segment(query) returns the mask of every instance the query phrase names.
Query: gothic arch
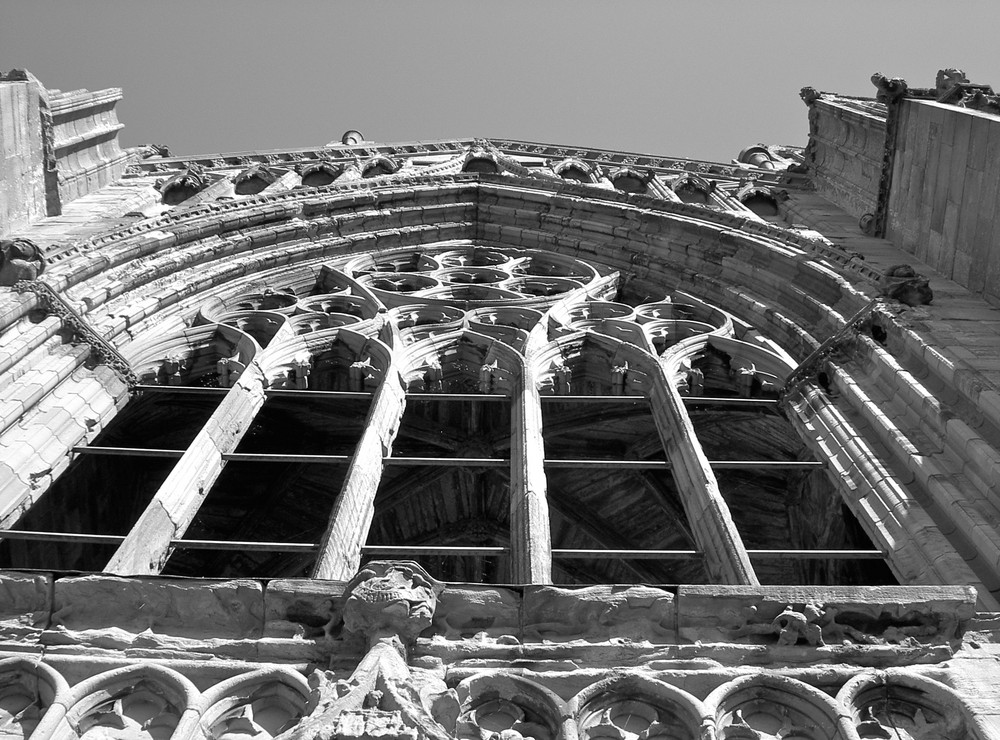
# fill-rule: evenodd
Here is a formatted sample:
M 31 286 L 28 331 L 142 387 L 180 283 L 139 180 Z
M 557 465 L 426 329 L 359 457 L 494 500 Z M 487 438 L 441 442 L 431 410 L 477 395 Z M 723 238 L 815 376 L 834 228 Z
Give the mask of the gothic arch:
M 497 671 L 490 671 L 477 674 L 460 682 L 456 688 L 461 706 L 458 727 L 458 737 L 462 740 L 482 740 L 505 730 L 513 730 L 525 738 L 532 737 L 536 740 L 553 740 L 574 737 L 567 729 L 572 725 L 571 712 L 564 701 L 552 691 L 530 680 Z
M 635 674 L 616 676 L 600 681 L 587 687 L 570 700 L 569 709 L 576 720 L 581 740 L 596 740 L 600 738 L 614 738 L 618 740 L 630 740 L 639 736 L 651 738 L 661 736 L 694 740 L 702 736 L 702 728 L 709 716 L 703 703 L 688 692 L 658 680 Z
M 754 674 L 732 680 L 715 689 L 705 700 L 705 705 L 722 740 L 739 737 L 778 738 L 790 736 L 812 740 L 832 740 L 839 737 L 842 730 L 836 702 L 824 693 L 796 679 L 772 674 Z

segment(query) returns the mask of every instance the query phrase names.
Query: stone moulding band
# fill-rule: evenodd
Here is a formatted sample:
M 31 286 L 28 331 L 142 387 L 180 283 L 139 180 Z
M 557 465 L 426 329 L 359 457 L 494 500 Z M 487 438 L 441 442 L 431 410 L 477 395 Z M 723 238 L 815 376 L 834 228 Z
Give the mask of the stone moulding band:
M 106 340 L 97 333 L 70 304 L 63 299 L 51 286 L 39 279 L 29 281 L 18 281 L 13 287 L 19 293 L 32 292 L 38 299 L 40 308 L 59 317 L 64 327 L 80 338 L 88 345 L 95 356 L 119 375 L 130 389 L 138 385 L 138 378 L 125 358 Z

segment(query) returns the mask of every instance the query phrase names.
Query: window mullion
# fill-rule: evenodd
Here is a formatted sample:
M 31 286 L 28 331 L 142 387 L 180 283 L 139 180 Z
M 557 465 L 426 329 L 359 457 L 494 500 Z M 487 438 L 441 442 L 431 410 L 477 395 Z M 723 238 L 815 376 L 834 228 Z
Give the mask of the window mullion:
M 652 374 L 650 397 L 652 412 L 669 460 L 673 463 L 672 472 L 698 547 L 704 552 L 706 569 L 713 581 L 735 585 L 759 585 L 758 580 L 709 462 L 696 437 L 693 426 L 678 391 L 669 381 L 661 364 L 655 363 L 657 371 Z
M 547 498 L 541 411 L 539 392 L 530 363 L 525 362 L 513 390 L 511 421 L 511 478 L 510 493 L 511 577 L 514 583 L 536 584 L 552 582 L 551 567 L 551 537 Z
M 401 422 L 406 403 L 406 394 L 398 368 L 397 352 L 393 352 L 386 372 L 374 396 L 364 431 L 351 460 L 345 481 L 331 513 L 327 529 L 321 541 L 319 555 L 311 577 L 325 579 L 348 580 L 356 573 L 361 563 L 362 549 L 367 540 L 374 515 L 374 503 L 385 467 L 383 458 L 388 454 Z
M 265 401 L 264 376 L 258 362 L 250 362 L 244 371 L 181 457 L 105 567 L 105 571 L 121 575 L 152 575 L 160 573 L 169 557 L 170 541 L 182 537 L 226 464 L 223 456 L 235 450 Z

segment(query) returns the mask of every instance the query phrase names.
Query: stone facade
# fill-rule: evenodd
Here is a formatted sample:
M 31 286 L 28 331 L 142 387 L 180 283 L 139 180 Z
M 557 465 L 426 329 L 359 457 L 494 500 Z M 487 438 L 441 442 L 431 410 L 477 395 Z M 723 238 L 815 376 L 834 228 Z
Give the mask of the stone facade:
M 756 145 L 726 164 L 496 139 L 378 144 L 351 130 L 340 143 L 300 150 L 172 158 L 163 146 L 119 150 L 113 92 L 54 94 L 25 73 L 0 81 L 20 138 L 3 137 L 5 226 L 0 261 L 0 732 L 38 738 L 459 738 L 463 740 L 717 738 L 999 738 L 997 616 L 1000 606 L 1000 312 L 959 263 L 961 223 L 991 218 L 985 200 L 968 200 L 952 126 L 966 114 L 994 122 L 992 91 L 946 70 L 932 105 L 902 82 L 876 75 L 877 101 L 805 91 L 811 137 L 807 149 Z M 934 117 L 943 185 L 897 189 L 912 176 L 924 114 Z M 58 198 L 59 218 L 41 199 Z

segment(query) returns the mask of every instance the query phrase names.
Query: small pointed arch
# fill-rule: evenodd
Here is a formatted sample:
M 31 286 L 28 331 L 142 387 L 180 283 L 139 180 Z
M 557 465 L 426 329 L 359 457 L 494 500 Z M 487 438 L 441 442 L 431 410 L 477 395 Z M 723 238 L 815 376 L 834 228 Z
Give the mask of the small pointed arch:
M 205 692 L 200 703 L 200 728 L 205 737 L 214 740 L 234 740 L 251 736 L 259 740 L 267 740 L 294 728 L 306 713 L 310 698 L 310 690 L 307 681 L 298 673 L 280 668 L 266 668 L 239 675 L 215 685 Z
M 366 179 L 390 175 L 394 174 L 399 171 L 401 166 L 399 162 L 384 156 L 377 156 L 366 161 L 361 167 L 361 174 L 362 178 Z
M 312 390 L 324 390 L 366 392 L 375 390 L 385 377 L 392 362 L 392 349 L 380 340 L 349 328 L 333 330 L 332 336 L 324 334 L 316 340 L 319 346 L 310 341 L 309 352 L 312 367 L 309 374 L 308 388 Z M 297 356 L 294 361 L 306 361 Z M 305 335 L 305 339 L 310 340 L 309 335 Z
M 685 173 L 676 178 L 670 185 L 671 189 L 680 200 L 685 203 L 700 205 L 712 205 L 712 194 L 716 187 L 695 173 Z
M 195 686 L 184 676 L 169 668 L 153 664 L 143 664 L 130 666 L 105 672 L 78 684 L 68 693 L 65 716 L 49 737 L 55 740 L 74 740 L 106 737 L 108 730 L 123 731 L 137 740 L 166 740 L 174 735 L 185 736 L 195 728 L 186 725 L 196 721 L 190 709 L 198 706 L 200 694 Z
M 421 303 L 421 304 L 405 304 L 389 310 L 390 321 L 399 331 L 405 343 L 410 344 L 432 336 L 455 331 L 461 328 L 467 312 L 453 306 Z
M 811 740 L 832 740 L 840 736 L 837 704 L 832 698 L 815 688 L 796 679 L 778 675 L 760 673 L 734 679 L 715 689 L 704 702 L 709 717 L 713 720 L 722 740 L 758 736 L 760 732 L 779 737 L 786 736 Z
M 289 322 L 289 317 L 276 311 L 237 310 L 225 313 L 219 322 L 236 328 L 252 337 L 262 348 L 267 348 L 271 342 Z
M 194 196 L 209 186 L 211 179 L 205 169 L 199 165 L 192 163 L 185 169 L 169 178 L 158 186 L 161 194 L 161 202 L 167 205 L 177 205 Z
M 856 676 L 846 683 L 837 695 L 837 702 L 861 738 L 902 738 L 930 736 L 951 740 L 959 740 L 970 736 L 974 714 L 966 701 L 951 688 L 935 680 L 894 667 L 885 671 L 871 671 Z
M 530 680 L 498 671 L 487 671 L 463 680 L 456 688 L 461 706 L 457 733 L 459 740 L 478 740 L 486 735 L 511 730 L 536 740 L 550 740 L 572 737 L 570 712 L 565 702 L 552 691 Z
M 551 164 L 552 169 L 557 175 L 563 179 L 577 182 L 585 184 L 596 184 L 600 182 L 600 176 L 594 167 L 580 159 L 574 158 L 568 158 L 561 161 Z
M 512 393 L 515 380 L 520 376 L 523 366 L 523 355 L 497 339 L 466 329 L 428 337 L 406 347 L 401 367 L 405 387 L 410 391 L 435 392 L 464 392 L 507 395 Z
M 656 737 L 665 734 L 678 740 L 699 740 L 701 728 L 709 715 L 703 703 L 689 693 L 662 681 L 636 674 L 626 674 L 605 679 L 587 687 L 570 700 L 569 708 L 577 724 L 580 740 L 635 740 L 639 737 Z
M 592 331 L 575 331 L 554 338 L 532 355 L 532 363 L 540 393 L 544 395 L 647 395 L 655 361 L 648 349 L 639 347 L 620 338 L 609 336 Z
M 44 719 L 50 707 L 57 703 L 65 704 L 70 688 L 63 676 L 46 664 L 24 658 L 10 658 L 0 660 L 0 735 L 13 736 L 19 733 L 25 738 L 29 738 Z
M 780 193 L 771 188 L 750 182 L 741 188 L 734 194 L 741 204 L 758 216 L 766 220 L 781 221 L 779 207 Z
M 609 177 L 616 190 L 627 193 L 636 194 L 645 194 L 649 192 L 649 185 L 654 177 L 654 171 L 641 171 L 631 167 L 619 167 L 610 172 Z
M 261 349 L 255 338 L 237 328 L 224 324 L 209 324 L 194 327 L 163 337 L 157 336 L 145 337 L 127 346 L 123 352 L 142 383 L 150 385 L 177 385 L 219 387 L 231 387 Z
M 498 150 L 487 144 L 478 142 L 467 149 L 463 157 L 462 172 L 489 174 L 499 174 L 502 170 Z
M 331 184 L 344 174 L 344 167 L 327 160 L 315 160 L 302 163 L 297 167 L 301 180 L 301 185 L 305 187 L 322 187 Z
M 278 180 L 282 174 L 263 163 L 257 163 L 240 172 L 233 178 L 234 192 L 238 195 L 253 195 L 258 194 Z

